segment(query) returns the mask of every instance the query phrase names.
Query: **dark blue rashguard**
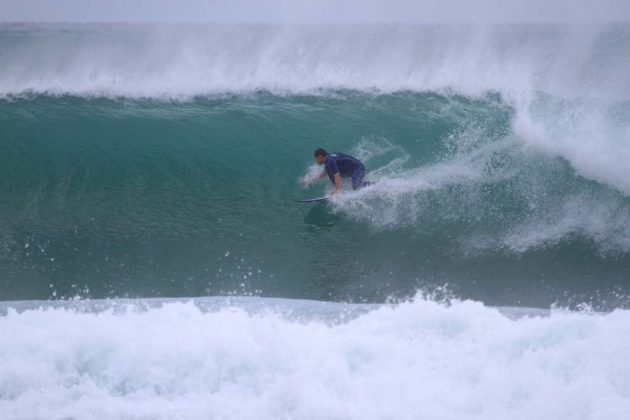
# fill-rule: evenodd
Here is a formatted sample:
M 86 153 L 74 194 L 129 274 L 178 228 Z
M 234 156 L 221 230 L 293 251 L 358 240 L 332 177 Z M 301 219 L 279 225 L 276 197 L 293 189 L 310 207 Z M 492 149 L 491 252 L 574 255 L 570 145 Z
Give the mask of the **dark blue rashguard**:
M 356 190 L 368 184 L 363 181 L 365 174 L 365 168 L 361 161 L 349 155 L 341 153 L 330 153 L 327 158 L 325 164 L 326 171 L 333 185 L 335 184 L 335 174 L 339 173 L 341 177 L 351 177 L 353 188 Z

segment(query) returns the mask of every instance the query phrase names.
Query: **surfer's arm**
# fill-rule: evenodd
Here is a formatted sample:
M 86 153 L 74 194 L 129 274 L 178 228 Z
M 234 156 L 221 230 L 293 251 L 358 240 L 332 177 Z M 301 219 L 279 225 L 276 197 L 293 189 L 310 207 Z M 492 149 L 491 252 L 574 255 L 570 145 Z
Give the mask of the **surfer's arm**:
M 334 177 L 335 191 L 330 195 L 333 195 L 341 191 L 341 176 L 339 172 L 337 172 L 338 173 L 335 173 Z

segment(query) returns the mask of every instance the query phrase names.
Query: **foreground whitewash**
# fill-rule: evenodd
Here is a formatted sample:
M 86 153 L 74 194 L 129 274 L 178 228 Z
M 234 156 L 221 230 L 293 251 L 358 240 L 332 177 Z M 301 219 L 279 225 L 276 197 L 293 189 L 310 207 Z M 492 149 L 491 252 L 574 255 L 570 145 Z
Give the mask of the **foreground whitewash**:
M 618 310 L 606 315 L 555 312 L 547 316 L 510 318 L 477 302 L 455 302 L 449 307 L 419 298 L 416 302 L 375 308 L 252 298 L 233 304 L 224 303 L 201 309 L 195 302 L 169 302 L 139 311 L 133 303 L 127 310 L 82 311 L 86 306 L 19 311 L 11 310 L 0 318 L 0 417 L 4 419 L 241 419 L 245 418 L 284 419 L 623 419 L 630 410 L 630 361 L 626 356 L 630 341 L 630 312 Z

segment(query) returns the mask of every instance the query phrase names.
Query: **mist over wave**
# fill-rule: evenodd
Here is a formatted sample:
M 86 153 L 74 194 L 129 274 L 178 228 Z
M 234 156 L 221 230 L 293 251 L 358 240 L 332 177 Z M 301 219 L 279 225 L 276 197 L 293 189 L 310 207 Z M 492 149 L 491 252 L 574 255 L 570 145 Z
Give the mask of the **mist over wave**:
M 311 92 L 323 89 L 351 89 L 382 92 L 406 90 L 423 91 L 453 89 L 466 94 L 477 94 L 492 90 L 517 96 L 530 94 L 536 90 L 569 97 L 602 96 L 628 99 L 630 94 L 626 71 L 628 57 L 624 52 L 630 37 L 628 27 L 621 25 L 521 25 L 508 26 L 434 25 L 138 25 L 2 25 L 3 40 L 0 93 L 6 95 L 28 92 L 65 94 L 179 98 L 216 93 L 267 90 L 278 92 Z

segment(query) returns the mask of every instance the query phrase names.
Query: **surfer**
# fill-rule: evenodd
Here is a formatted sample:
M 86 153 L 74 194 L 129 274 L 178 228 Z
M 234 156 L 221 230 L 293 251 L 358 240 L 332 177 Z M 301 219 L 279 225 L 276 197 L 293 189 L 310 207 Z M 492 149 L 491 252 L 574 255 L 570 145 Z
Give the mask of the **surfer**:
M 341 177 L 350 177 L 352 180 L 352 186 L 354 191 L 371 184 L 362 180 L 365 175 L 365 167 L 361 161 L 349 155 L 341 153 L 334 153 L 328 154 L 324 149 L 320 148 L 314 151 L 315 162 L 320 165 L 325 165 L 325 169 L 314 181 L 305 181 L 306 185 L 319 181 L 327 175 L 334 186 L 336 190 L 330 195 L 333 195 L 341 191 Z

